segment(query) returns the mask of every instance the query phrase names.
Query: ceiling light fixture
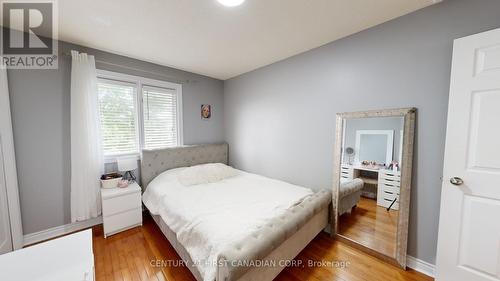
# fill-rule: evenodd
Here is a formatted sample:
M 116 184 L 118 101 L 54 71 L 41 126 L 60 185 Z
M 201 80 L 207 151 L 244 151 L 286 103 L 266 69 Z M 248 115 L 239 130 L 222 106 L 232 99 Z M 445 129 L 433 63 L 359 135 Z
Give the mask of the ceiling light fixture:
M 245 0 L 217 0 L 219 3 L 225 6 L 229 7 L 233 7 L 241 5 Z

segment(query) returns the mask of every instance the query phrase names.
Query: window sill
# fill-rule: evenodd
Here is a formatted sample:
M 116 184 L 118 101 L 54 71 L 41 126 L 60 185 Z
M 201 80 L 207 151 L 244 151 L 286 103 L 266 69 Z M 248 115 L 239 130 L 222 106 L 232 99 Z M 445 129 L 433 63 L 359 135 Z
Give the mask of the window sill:
M 140 154 L 138 153 L 130 153 L 128 154 L 123 154 L 109 155 L 105 155 L 104 158 L 104 164 L 115 164 L 119 158 L 136 158 L 136 160 L 140 160 Z

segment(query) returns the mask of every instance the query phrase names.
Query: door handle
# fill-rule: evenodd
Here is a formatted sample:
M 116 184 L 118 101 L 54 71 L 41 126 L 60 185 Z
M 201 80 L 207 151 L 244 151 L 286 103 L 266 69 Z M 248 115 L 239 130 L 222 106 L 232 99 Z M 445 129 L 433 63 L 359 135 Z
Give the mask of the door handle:
M 459 177 L 454 177 L 450 178 L 450 183 L 454 185 L 459 186 L 463 184 L 465 182 Z

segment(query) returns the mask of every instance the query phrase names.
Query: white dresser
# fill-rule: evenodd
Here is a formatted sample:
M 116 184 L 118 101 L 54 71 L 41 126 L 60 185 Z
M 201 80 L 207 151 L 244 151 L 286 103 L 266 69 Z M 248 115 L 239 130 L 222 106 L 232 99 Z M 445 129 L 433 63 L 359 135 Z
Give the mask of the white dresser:
M 69 235 L 15 251 L 0 256 L 0 280 L 19 281 L 67 281 L 71 280 L 80 281 L 95 281 L 94 260 L 92 245 L 92 231 L 91 229 Z
M 105 238 L 110 235 L 141 225 L 142 225 L 142 214 L 141 191 L 140 187 L 137 183 L 133 183 L 128 186 L 129 187 L 123 188 L 101 189 L 104 236 Z
M 401 181 L 401 176 L 399 171 L 385 170 L 380 170 L 378 176 L 377 199 L 377 205 L 381 206 L 386 208 L 390 206 L 392 202 L 396 199 L 396 202 L 392 205 L 391 209 L 395 210 L 399 210 L 399 201 Z

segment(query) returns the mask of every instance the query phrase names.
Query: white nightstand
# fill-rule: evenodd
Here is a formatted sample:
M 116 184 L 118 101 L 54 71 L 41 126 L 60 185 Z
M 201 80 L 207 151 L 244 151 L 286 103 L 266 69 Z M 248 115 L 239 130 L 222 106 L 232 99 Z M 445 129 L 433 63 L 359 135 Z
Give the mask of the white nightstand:
M 141 189 L 139 185 L 135 182 L 124 188 L 101 189 L 103 222 L 104 230 L 104 237 L 138 226 L 142 224 L 142 214 Z

